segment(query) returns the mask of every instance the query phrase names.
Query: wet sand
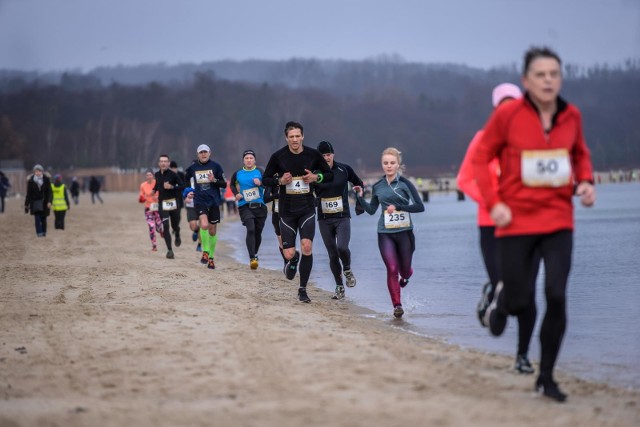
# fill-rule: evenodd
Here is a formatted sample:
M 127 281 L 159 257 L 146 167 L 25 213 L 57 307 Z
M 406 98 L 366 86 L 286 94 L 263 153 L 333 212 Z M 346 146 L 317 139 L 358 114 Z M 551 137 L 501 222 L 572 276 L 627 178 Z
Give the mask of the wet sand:
M 183 218 L 183 246 L 175 249 L 176 260 L 165 259 L 164 241 L 158 239 L 159 251 L 152 254 L 143 212 L 134 193 L 104 194 L 105 205 L 91 205 L 88 194 L 67 215 L 67 230 L 53 230 L 53 216 L 49 217 L 48 237 L 37 239 L 31 216 L 23 214 L 22 201 L 11 199 L 0 219 L 0 426 L 379 426 L 541 426 L 640 426 L 640 393 L 579 379 L 560 372 L 557 377 L 570 400 L 560 405 L 533 393 L 534 377 L 513 373 L 511 358 L 463 349 L 402 331 L 391 317 L 382 321 L 362 316 L 363 310 L 344 301 L 332 301 L 329 293 L 310 287 L 311 305 L 296 302 L 297 281 L 287 281 L 279 271 L 252 270 L 224 255 L 224 223 L 220 229 L 216 271 L 202 267 Z M 326 267 L 316 264 L 313 275 L 329 274 Z

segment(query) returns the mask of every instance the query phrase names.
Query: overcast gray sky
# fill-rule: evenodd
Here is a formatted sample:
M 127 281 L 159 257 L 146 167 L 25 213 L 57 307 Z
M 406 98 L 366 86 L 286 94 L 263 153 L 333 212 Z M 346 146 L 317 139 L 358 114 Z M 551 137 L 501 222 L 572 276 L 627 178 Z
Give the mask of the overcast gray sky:
M 580 65 L 619 63 L 628 58 L 640 58 L 640 0 L 297 0 L 0 0 L 0 68 L 46 71 L 76 69 L 87 71 L 97 66 L 122 64 L 199 62 L 224 59 L 288 59 L 293 57 L 331 59 L 364 59 L 386 54 L 397 54 L 408 62 L 450 62 L 485 68 L 519 62 L 525 49 L 533 44 L 546 44 L 556 49 L 565 61 Z

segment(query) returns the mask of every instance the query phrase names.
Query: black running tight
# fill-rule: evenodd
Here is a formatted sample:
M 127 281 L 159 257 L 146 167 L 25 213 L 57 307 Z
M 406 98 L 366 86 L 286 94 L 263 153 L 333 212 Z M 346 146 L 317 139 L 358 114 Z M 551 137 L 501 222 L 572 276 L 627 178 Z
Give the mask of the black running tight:
M 572 248 L 573 242 L 571 230 L 564 230 L 548 234 L 504 237 L 498 239 L 502 266 L 502 277 L 504 285 L 504 291 L 501 298 L 508 313 L 514 315 L 518 315 L 529 307 L 532 289 L 535 285 L 535 281 L 530 278 L 537 273 L 532 261 L 538 252 L 545 264 L 545 294 L 547 306 L 540 333 L 541 350 L 540 365 L 540 375 L 544 377 L 551 377 L 554 366 L 560 349 L 567 323 L 566 308 L 566 288 L 571 265 Z

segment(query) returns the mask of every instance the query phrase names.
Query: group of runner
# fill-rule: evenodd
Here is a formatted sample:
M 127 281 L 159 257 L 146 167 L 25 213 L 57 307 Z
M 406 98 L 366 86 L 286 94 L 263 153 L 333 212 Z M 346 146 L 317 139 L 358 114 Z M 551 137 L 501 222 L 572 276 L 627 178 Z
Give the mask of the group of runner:
M 540 333 L 541 348 L 540 371 L 534 387 L 551 399 L 561 402 L 567 399 L 552 375 L 566 326 L 566 287 L 571 263 L 573 222 L 572 195 L 579 196 L 583 205 L 590 206 L 596 201 L 590 155 L 583 136 L 579 110 L 559 96 L 562 78 L 560 57 L 549 48 L 531 48 L 525 55 L 521 81 L 526 93 L 511 83 L 499 84 L 493 91 L 493 111 L 485 127 L 472 140 L 458 175 L 458 187 L 477 201 L 481 249 L 489 280 L 483 288 L 477 311 L 479 321 L 497 337 L 504 332 L 509 314 L 518 317 L 519 339 L 515 368 L 519 373 L 532 374 L 534 370 L 528 358 L 528 348 L 536 320 L 535 287 L 540 261 L 544 261 L 546 309 Z M 230 186 L 238 204 L 240 218 L 246 229 L 246 245 L 251 269 L 258 269 L 262 234 L 268 215 L 268 203 L 272 204 L 272 219 L 284 265 L 284 275 L 292 281 L 299 271 L 298 300 L 309 304 L 307 286 L 313 265 L 313 244 L 316 220 L 329 257 L 330 268 L 336 284 L 333 299 L 344 299 L 345 287 L 356 286 L 356 278 L 351 266 L 349 184 L 353 187 L 357 213 L 375 214 L 381 206 L 377 229 L 379 250 L 387 272 L 387 285 L 395 318 L 403 317 L 401 291 L 413 276 L 412 259 L 416 247 L 412 215 L 424 211 L 422 199 L 413 184 L 402 175 L 402 154 L 394 147 L 385 148 L 381 156 L 382 177 L 370 188 L 370 200 L 364 199 L 364 183 L 349 165 L 336 161 L 333 143 L 322 140 L 315 149 L 304 145 L 304 128 L 299 122 L 287 122 L 284 129 L 286 145 L 271 155 L 264 170 L 256 167 L 257 153 L 248 149 L 243 152 L 243 167 L 232 174 Z M 173 258 L 169 225 L 173 227 L 176 246 L 180 246 L 179 214 L 174 214 L 183 196 L 191 230 L 199 233 L 202 246 L 202 263 L 215 270 L 214 257 L 222 200 L 220 192 L 227 184 L 221 165 L 210 159 L 210 148 L 203 144 L 197 148 L 198 159 L 187 168 L 184 180 L 169 168 L 169 157 L 162 155 L 154 178 L 149 171 L 140 191 L 140 201 L 144 203 L 153 249 L 156 250 L 155 233 L 159 227 L 167 246 L 167 258 Z

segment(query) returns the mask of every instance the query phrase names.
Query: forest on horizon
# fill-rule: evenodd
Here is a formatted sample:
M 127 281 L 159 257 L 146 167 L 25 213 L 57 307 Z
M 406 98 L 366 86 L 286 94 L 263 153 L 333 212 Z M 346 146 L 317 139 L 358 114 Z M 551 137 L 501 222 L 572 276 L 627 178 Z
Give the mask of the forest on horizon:
M 55 169 L 111 166 L 134 169 L 155 166 L 158 154 L 167 153 L 185 168 L 194 159 L 197 145 L 204 143 L 211 145 L 213 157 L 229 171 L 241 165 L 241 152 L 248 147 L 256 150 L 259 164 L 264 165 L 271 153 L 284 144 L 283 125 L 288 120 L 300 121 L 305 127 L 305 145 L 315 147 L 320 140 L 330 140 L 336 148 L 336 158 L 350 164 L 363 174 L 378 169 L 380 151 L 387 146 L 397 146 L 404 154 L 408 172 L 414 174 L 455 173 L 474 133 L 483 126 L 491 112 L 491 90 L 496 84 L 506 81 L 520 83 L 517 68 L 484 70 L 455 65 L 411 64 L 391 59 L 383 61 L 326 61 L 314 60 L 219 62 L 206 64 L 156 65 L 102 68 L 86 73 L 36 73 L 0 70 L 0 159 L 21 159 L 27 166 L 38 162 Z M 580 108 L 587 142 L 592 152 L 594 167 L 599 170 L 638 167 L 640 163 L 640 63 L 631 61 L 621 66 L 580 69 L 566 65 L 562 96 Z

